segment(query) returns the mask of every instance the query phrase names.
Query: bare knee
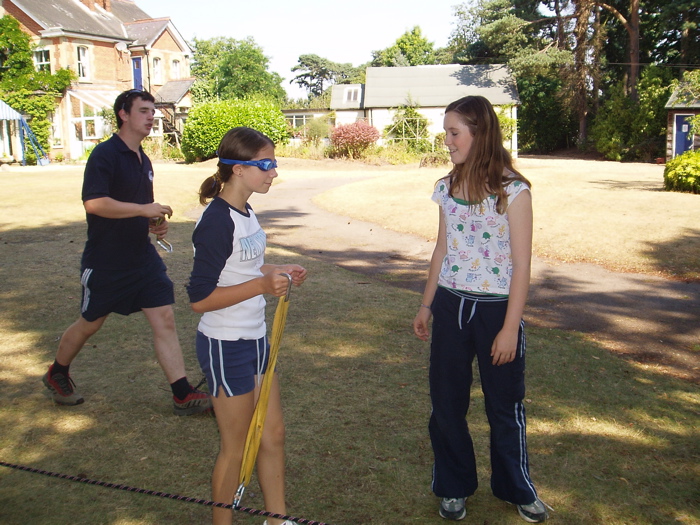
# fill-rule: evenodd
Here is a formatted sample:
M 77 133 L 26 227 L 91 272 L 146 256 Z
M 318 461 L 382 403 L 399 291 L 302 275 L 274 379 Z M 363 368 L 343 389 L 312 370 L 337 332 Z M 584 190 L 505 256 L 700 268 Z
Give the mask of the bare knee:
M 97 332 L 102 326 L 106 318 L 106 316 L 93 321 L 88 321 L 82 317 L 81 317 L 66 329 L 63 336 L 64 338 L 74 336 L 86 340 Z
M 285 427 L 283 421 L 275 424 L 271 424 L 265 427 L 261 442 L 261 450 L 272 452 L 275 451 L 283 450 L 285 445 Z
M 152 327 L 155 333 L 164 332 L 170 332 L 175 330 L 175 317 L 173 308 L 170 306 L 165 306 L 161 307 L 148 309 L 142 309 Z
M 161 321 L 166 329 L 171 330 L 175 329 L 175 320 L 174 311 L 170 306 L 162 313 Z

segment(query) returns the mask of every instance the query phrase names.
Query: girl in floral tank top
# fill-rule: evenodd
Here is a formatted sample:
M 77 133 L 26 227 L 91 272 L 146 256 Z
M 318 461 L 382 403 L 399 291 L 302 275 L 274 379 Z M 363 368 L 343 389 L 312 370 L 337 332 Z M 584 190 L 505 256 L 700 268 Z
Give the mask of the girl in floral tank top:
M 415 335 L 426 342 L 431 337 L 430 371 L 429 376 L 432 408 L 429 429 L 435 459 L 432 488 L 440 500 L 439 514 L 445 519 L 460 520 L 466 516 L 465 500 L 477 490 L 476 461 L 466 418 L 469 406 L 473 359 L 477 359 L 491 435 L 491 489 L 495 496 L 516 506 L 521 517 L 532 524 L 548 519 L 547 509 L 539 498 L 529 475 L 524 399 L 525 337 L 522 317 L 529 287 L 532 243 L 532 208 L 530 183 L 514 168 L 510 154 L 504 147 L 498 120 L 490 101 L 480 96 L 468 96 L 454 102 L 446 108 L 444 120 L 445 142 L 454 166 L 448 175 L 436 184 L 432 199 L 440 206 L 438 235 L 421 304 L 413 323 Z M 432 335 L 428 325 L 432 316 Z

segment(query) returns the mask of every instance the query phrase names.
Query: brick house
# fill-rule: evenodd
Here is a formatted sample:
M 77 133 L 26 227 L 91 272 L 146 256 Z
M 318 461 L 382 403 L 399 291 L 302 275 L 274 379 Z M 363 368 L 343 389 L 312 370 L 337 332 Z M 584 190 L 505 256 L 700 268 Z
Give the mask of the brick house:
M 92 145 L 110 131 L 100 113 L 105 108 L 111 109 L 118 93 L 131 88 L 143 89 L 157 95 L 160 90 L 172 91 L 168 85 L 171 81 L 178 83 L 178 118 L 182 121 L 191 105 L 189 97 L 181 92 L 184 84 L 188 90 L 194 80 L 190 78 L 190 63 L 192 50 L 168 18 L 152 19 L 131 0 L 0 0 L 0 16 L 10 15 L 18 20 L 22 29 L 31 36 L 34 47 L 35 68 L 53 71 L 66 67 L 76 73 L 77 79 L 60 100 L 54 115 L 49 156 L 55 157 L 60 154 L 67 159 L 77 159 Z M 159 135 L 181 129 L 182 122 L 176 120 L 175 113 L 157 111 L 153 134 Z

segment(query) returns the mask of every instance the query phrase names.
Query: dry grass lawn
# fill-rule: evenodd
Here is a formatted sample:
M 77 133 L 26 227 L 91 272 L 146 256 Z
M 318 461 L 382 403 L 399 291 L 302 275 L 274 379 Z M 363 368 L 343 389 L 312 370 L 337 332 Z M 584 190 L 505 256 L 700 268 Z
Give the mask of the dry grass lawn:
M 153 356 L 150 331 L 142 315 L 111 317 L 70 369 L 86 402 L 78 407 L 53 406 L 40 382 L 64 328 L 78 316 L 79 264 L 85 236 L 84 212 L 79 199 L 83 167 L 54 166 L 0 171 L 0 299 L 0 461 L 193 497 L 210 498 L 209 480 L 219 441 L 213 417 L 172 417 L 168 386 Z M 270 246 L 269 262 L 298 262 L 309 268 L 309 281 L 293 295 L 280 357 L 286 425 L 289 512 L 339 525 L 394 524 L 432 525 L 440 521 L 429 485 L 432 459 L 428 435 L 427 345 L 414 337 L 409 327 L 418 297 L 416 292 L 365 279 L 328 263 Z M 528 436 L 533 478 L 542 497 L 556 509 L 552 522 L 569 525 L 629 525 L 700 524 L 698 501 L 698 397 L 697 386 L 611 355 L 605 348 L 574 333 L 532 328 L 528 336 Z M 522 169 L 535 185 L 538 254 L 572 260 L 595 260 L 629 270 L 698 275 L 698 196 L 661 193 L 661 168 L 656 166 L 521 159 Z M 209 508 L 96 487 L 0 468 L 0 525 L 98 524 L 123 525 L 210 524 Z M 445 170 L 366 166 L 339 162 L 285 162 L 280 171 L 280 189 L 291 177 L 308 177 L 309 184 L 340 171 L 358 172 L 357 192 L 328 191 L 321 199 L 346 213 L 431 238 L 438 213 L 429 198 L 433 183 Z M 176 319 L 190 378 L 200 378 L 192 343 L 199 316 L 190 310 L 183 287 L 191 269 L 190 239 L 198 185 L 214 170 L 211 162 L 195 166 L 157 164 L 156 197 L 176 210 L 169 238 L 176 251 L 163 255 L 176 288 Z M 470 423 L 476 442 L 481 488 L 470 501 L 468 522 L 495 525 L 522 524 L 514 509 L 491 496 L 488 486 L 488 432 L 482 395 L 475 385 Z M 263 502 L 254 481 L 243 504 L 259 508 Z M 236 524 L 260 525 L 262 518 L 236 515 Z M 690 262 L 677 262 L 675 246 L 687 248 Z M 669 261 L 658 254 L 667 248 Z
M 532 183 L 535 221 L 534 255 L 570 262 L 589 262 L 599 264 L 615 271 L 650 273 L 669 277 L 696 281 L 700 280 L 700 195 L 663 192 L 663 166 L 635 163 L 626 164 L 602 161 L 525 157 L 517 160 L 517 166 Z M 359 219 L 380 224 L 389 229 L 417 234 L 428 239 L 434 239 L 437 226 L 437 207 L 430 199 L 434 182 L 446 173 L 446 168 L 418 168 L 414 165 L 403 168 L 392 167 L 368 173 L 382 175 L 379 183 L 375 177 L 353 183 L 352 192 L 343 187 L 327 192 L 314 201 L 325 208 Z

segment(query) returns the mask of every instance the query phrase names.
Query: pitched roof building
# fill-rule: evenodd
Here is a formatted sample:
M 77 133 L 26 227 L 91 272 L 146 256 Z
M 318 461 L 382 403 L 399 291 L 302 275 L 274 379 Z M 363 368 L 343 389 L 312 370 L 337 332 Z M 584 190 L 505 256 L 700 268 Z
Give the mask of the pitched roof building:
M 449 103 L 468 95 L 482 95 L 513 120 L 517 119 L 517 107 L 520 103 L 515 81 L 509 69 L 504 65 L 464 65 L 450 64 L 401 67 L 370 67 L 366 69 L 366 84 L 337 84 L 332 87 L 331 100 L 331 110 L 335 111 L 336 124 L 345 124 L 365 119 L 382 133 L 391 124 L 397 108 L 404 106 L 414 106 L 429 121 L 428 130 L 432 136 L 442 132 L 444 109 Z M 517 128 L 515 128 L 507 144 L 513 153 L 517 153 Z
M 35 46 L 34 57 L 36 68 L 53 72 L 62 68 L 72 69 L 78 78 L 59 102 L 53 121 L 51 156 L 60 154 L 66 158 L 78 158 L 107 131 L 104 120 L 100 115 L 101 109 L 110 108 L 119 92 L 132 88 L 143 89 L 155 93 L 166 87 L 170 81 L 181 81 L 189 78 L 192 50 L 168 18 L 153 19 L 130 0 L 0 0 L 0 15 L 11 15 L 19 21 L 22 29 L 30 35 Z M 162 122 L 166 115 L 160 114 L 153 133 L 162 133 L 167 126 L 177 130 L 177 122 Z M 186 114 L 188 107 L 182 104 L 180 114 Z
M 700 150 L 700 135 L 693 135 L 689 119 L 700 115 L 700 99 L 688 83 L 681 83 L 672 94 L 664 108 L 668 109 L 667 125 L 666 150 L 666 159 L 668 160 L 689 150 Z

